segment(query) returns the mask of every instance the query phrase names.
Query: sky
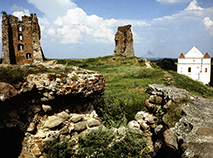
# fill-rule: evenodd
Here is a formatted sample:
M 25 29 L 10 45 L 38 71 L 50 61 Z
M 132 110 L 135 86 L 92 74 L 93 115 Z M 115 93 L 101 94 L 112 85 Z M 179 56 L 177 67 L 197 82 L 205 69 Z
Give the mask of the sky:
M 115 46 L 114 37 L 118 27 L 131 24 L 132 28 L 134 44 L 133 44 L 136 57 L 149 58 L 178 58 L 181 53 L 186 54 L 195 45 L 204 55 L 207 51 L 212 58 L 213 56 L 213 0 L 124 0 L 0 0 L 0 10 L 16 16 L 20 18 L 24 15 L 29 15 L 32 13 L 36 13 L 38 17 L 40 27 L 42 32 L 40 41 L 45 57 L 52 59 L 103 57 L 101 56 L 113 55 Z M 0 51 L 2 48 L 2 41 L 0 41 Z M 0 39 L 1 37 L 1 27 L 0 29 Z M 2 19 L 1 14 L 0 21 Z

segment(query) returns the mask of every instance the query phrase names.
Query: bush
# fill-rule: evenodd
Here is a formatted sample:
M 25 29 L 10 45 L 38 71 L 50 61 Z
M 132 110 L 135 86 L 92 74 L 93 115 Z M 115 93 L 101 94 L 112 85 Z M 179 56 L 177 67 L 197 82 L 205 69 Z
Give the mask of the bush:
M 173 59 L 164 58 L 164 59 L 157 62 L 156 63 L 158 66 L 165 70 L 170 70 L 177 71 L 177 65 L 176 67 L 175 63 Z

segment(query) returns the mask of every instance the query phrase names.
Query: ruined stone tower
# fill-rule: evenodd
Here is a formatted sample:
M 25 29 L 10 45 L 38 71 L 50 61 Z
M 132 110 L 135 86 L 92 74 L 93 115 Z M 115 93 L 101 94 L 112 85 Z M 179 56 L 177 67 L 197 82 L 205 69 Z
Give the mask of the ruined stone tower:
M 2 20 L 2 64 L 27 64 L 43 62 L 43 58 L 44 58 L 42 50 L 40 44 L 40 40 L 41 36 L 40 29 L 38 22 L 38 18 L 37 18 L 36 14 L 29 16 L 22 16 L 22 21 L 19 21 L 18 17 L 4 13 L 3 13 Z
M 133 43 L 133 36 L 131 30 L 131 25 L 125 25 L 127 26 L 122 26 L 118 27 L 117 33 L 115 35 L 115 44 L 114 55 L 129 56 L 135 56 L 134 52 Z

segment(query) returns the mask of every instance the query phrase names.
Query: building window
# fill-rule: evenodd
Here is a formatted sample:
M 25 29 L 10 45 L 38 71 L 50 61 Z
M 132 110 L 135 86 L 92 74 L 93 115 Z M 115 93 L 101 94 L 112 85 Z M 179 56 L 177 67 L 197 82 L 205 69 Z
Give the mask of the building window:
M 207 68 L 205 68 L 205 72 L 207 73 Z
M 21 32 L 22 32 L 22 28 L 23 27 L 19 26 L 18 31 Z
M 23 50 L 23 45 L 21 44 L 18 45 L 18 50 Z
M 18 40 L 22 40 L 23 35 L 22 37 L 22 35 L 18 35 Z
M 189 67 L 188 70 L 188 72 L 191 72 L 191 67 Z
M 27 59 L 30 59 L 31 57 L 31 53 L 27 53 L 26 56 Z

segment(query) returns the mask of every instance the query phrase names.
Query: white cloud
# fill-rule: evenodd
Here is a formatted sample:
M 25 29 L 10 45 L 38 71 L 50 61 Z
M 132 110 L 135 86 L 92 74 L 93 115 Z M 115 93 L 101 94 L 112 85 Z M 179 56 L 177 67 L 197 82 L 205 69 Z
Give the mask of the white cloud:
M 198 7 L 198 3 L 197 0 L 192 0 L 188 6 L 185 10 L 187 11 L 194 10 L 203 10 L 203 7 L 202 9 L 199 5 Z
M 22 10 L 24 11 L 17 11 L 13 12 L 13 15 L 17 17 L 18 17 L 19 20 L 22 20 L 22 16 L 26 15 L 29 16 L 30 14 L 29 10 L 27 9 Z
M 61 38 L 61 42 L 64 43 L 72 43 L 91 42 L 97 42 L 102 43 L 113 42 L 114 36 L 114 32 L 112 28 L 116 26 L 117 20 L 113 19 L 106 20 L 96 15 L 88 15 L 80 8 L 75 8 L 73 9 L 69 9 L 66 14 L 66 15 L 62 16 L 58 16 L 54 23 L 59 26 L 58 27 L 57 32 L 57 36 Z
M 209 18 L 211 17 L 205 17 L 203 20 L 203 22 L 205 26 L 207 31 L 209 31 L 209 33 L 212 37 L 213 35 L 213 21 Z
M 55 30 L 53 28 L 49 28 L 47 32 L 49 35 L 54 36 L 55 34 Z
M 9 9 L 13 11 L 14 11 L 13 14 L 15 16 L 19 18 L 19 20 L 23 20 L 22 19 L 21 17 L 25 15 L 29 16 L 30 15 L 30 11 L 29 10 L 22 7 L 20 7 L 15 4 Z
M 189 0 L 157 0 L 155 1 L 159 2 L 163 4 L 167 4 L 180 3 L 187 3 L 191 1 Z

